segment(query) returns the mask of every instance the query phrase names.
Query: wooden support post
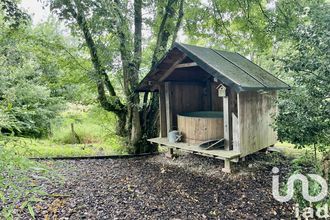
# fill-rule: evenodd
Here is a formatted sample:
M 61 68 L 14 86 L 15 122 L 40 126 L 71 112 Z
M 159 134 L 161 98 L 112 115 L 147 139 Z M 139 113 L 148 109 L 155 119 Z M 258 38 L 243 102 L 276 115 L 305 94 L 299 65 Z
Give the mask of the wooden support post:
M 230 160 L 229 159 L 225 159 L 224 164 L 224 168 L 221 170 L 226 173 L 231 173 Z
M 229 150 L 229 104 L 229 100 L 228 96 L 224 97 L 223 98 L 223 110 L 224 126 L 224 132 L 225 146 L 225 150 Z
M 237 152 L 240 152 L 240 133 L 238 117 L 233 113 L 232 114 L 232 124 L 233 140 L 233 150 Z
M 165 157 L 170 158 L 170 159 L 173 158 L 174 154 L 174 149 L 173 148 L 169 148 L 167 153 L 165 153 Z
M 172 105 L 171 88 L 171 83 L 169 82 L 165 82 L 165 87 L 164 85 L 165 93 L 165 103 L 166 121 L 166 136 L 173 128 L 173 122 L 172 109 Z M 166 157 L 172 158 L 173 156 L 173 148 L 169 148 L 168 153 L 165 154 Z
M 230 130 L 229 131 L 229 139 L 230 141 L 229 150 L 233 150 L 233 138 L 234 134 L 233 127 L 233 113 L 234 115 L 236 114 L 237 116 L 237 105 L 234 104 L 237 102 L 237 93 L 231 89 L 229 91 L 229 125 Z
M 171 82 L 165 82 L 165 101 L 166 115 L 167 129 L 167 133 L 171 131 L 173 129 L 173 125 L 172 106 L 171 87 Z
M 231 106 L 230 101 L 231 101 L 230 97 L 230 93 L 228 96 L 223 97 L 223 108 L 224 126 L 224 132 L 225 146 L 225 150 L 231 150 L 232 146 L 232 119 Z M 229 90 L 228 92 L 230 92 Z
M 159 100 L 160 118 L 160 137 L 167 137 L 168 129 L 167 131 L 166 113 L 166 108 L 165 91 L 165 87 L 164 83 L 161 83 L 159 86 Z

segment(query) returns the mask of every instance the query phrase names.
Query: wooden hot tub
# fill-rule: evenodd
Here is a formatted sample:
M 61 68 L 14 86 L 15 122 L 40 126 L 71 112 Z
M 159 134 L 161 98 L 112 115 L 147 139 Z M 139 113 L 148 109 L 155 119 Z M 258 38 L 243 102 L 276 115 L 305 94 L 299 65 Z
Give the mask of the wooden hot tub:
M 192 144 L 198 144 L 204 141 L 224 138 L 224 129 L 223 116 L 223 112 L 215 111 L 199 111 L 197 112 L 189 112 L 180 114 L 177 116 L 178 122 L 178 129 L 182 134 L 182 141 Z

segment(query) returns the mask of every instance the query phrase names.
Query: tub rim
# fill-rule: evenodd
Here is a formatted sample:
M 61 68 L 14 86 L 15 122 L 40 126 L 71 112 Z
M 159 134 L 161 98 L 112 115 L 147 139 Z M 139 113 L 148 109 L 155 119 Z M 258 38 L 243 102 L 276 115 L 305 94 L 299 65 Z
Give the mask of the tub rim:
M 211 119 L 223 119 L 223 112 L 221 111 L 194 111 L 190 112 L 186 112 L 178 114 L 178 116 L 190 118 L 194 118 Z M 209 116 L 201 115 L 206 113 L 206 114 L 210 114 Z

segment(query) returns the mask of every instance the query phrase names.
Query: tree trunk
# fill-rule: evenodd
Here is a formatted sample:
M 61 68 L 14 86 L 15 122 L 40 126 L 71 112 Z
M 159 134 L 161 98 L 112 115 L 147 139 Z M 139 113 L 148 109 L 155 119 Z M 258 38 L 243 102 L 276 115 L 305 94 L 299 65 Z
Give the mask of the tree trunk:
M 138 84 L 138 76 L 140 67 L 142 48 L 141 50 L 142 28 L 142 0 L 134 0 L 134 42 L 132 42 L 132 37 L 130 34 L 129 24 L 127 18 L 122 14 L 124 10 L 121 2 L 117 0 L 116 3 L 117 5 L 115 9 L 116 13 L 119 18 L 119 22 L 116 27 L 119 43 L 119 47 L 121 56 L 123 73 L 124 81 L 124 89 L 127 102 L 127 122 L 126 126 L 129 132 L 129 139 L 130 145 L 134 147 L 134 152 L 139 152 L 138 148 L 139 142 L 141 138 L 141 127 L 139 111 L 139 95 L 134 92 Z M 134 50 L 131 54 L 129 45 L 133 43 Z
M 133 69 L 133 73 L 131 77 L 131 92 L 133 97 L 132 100 L 132 122 L 131 141 L 132 145 L 139 149 L 139 142 L 142 136 L 141 123 L 139 111 L 139 106 L 138 106 L 140 102 L 139 95 L 135 93 L 135 90 L 138 85 L 139 81 L 139 71 L 141 62 L 142 50 L 142 0 L 135 0 L 134 3 L 134 46 Z M 135 153 L 140 153 L 139 150 Z
M 101 105 L 105 110 L 110 111 L 115 113 L 118 118 L 118 123 L 117 127 L 122 130 L 117 129 L 118 134 L 122 135 L 126 133 L 121 125 L 126 122 L 122 120 L 124 119 L 127 111 L 125 107 L 121 102 L 114 89 L 104 68 L 101 64 L 96 46 L 91 34 L 88 26 L 86 21 L 84 13 L 82 9 L 81 2 L 78 0 L 74 1 L 76 7 L 76 11 L 73 7 L 74 6 L 69 3 L 68 7 L 73 17 L 75 18 L 80 29 L 83 33 L 85 41 L 89 50 L 94 69 L 96 73 L 96 80 L 98 95 L 98 99 Z M 105 91 L 105 87 L 112 98 L 108 99 Z

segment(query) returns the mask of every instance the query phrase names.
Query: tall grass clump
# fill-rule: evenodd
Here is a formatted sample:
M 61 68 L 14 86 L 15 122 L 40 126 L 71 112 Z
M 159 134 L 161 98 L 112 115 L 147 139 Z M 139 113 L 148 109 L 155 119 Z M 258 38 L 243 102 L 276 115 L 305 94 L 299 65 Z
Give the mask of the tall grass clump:
M 53 122 L 52 127 L 52 134 L 50 140 L 57 144 L 79 144 L 96 146 L 100 149 L 108 151 L 105 153 L 118 153 L 122 154 L 127 153 L 121 138 L 115 134 L 115 130 L 116 118 L 114 114 L 95 106 L 84 106 L 71 104 L 67 111 L 63 112 L 61 119 Z

